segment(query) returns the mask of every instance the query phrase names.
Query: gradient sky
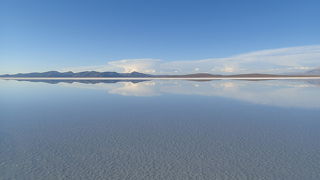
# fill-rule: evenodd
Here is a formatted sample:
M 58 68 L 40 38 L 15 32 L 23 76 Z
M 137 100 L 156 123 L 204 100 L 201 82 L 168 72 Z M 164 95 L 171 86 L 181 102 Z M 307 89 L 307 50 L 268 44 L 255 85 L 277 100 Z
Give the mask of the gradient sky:
M 92 67 L 104 65 L 130 62 L 130 59 L 142 59 L 153 66 L 161 60 L 161 64 L 198 61 L 204 59 L 215 61 L 220 58 L 225 58 L 262 50 L 295 47 L 305 48 L 311 45 L 312 59 L 305 65 L 296 62 L 292 65 L 284 65 L 287 69 L 301 66 L 301 69 L 320 66 L 320 47 L 315 45 L 320 45 L 320 0 L 314 0 L 209 0 L 180 0 L 49 0 L 0 0 L 0 74 L 9 73 L 71 69 L 72 70 L 78 67 Z M 259 69 L 266 64 L 260 62 L 249 66 Z M 199 70 L 197 66 L 192 65 L 193 71 Z M 220 66 L 227 72 L 232 69 Z M 277 66 L 268 64 L 274 70 Z M 318 66 L 315 62 L 318 57 Z M 119 71 L 124 71 L 122 67 Z

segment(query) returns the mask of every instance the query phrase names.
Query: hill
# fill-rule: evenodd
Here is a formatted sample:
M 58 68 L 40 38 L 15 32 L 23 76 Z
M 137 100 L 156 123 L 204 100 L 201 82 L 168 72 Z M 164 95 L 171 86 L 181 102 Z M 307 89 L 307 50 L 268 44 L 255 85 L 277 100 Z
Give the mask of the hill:
M 38 72 L 32 73 L 25 73 L 11 74 L 13 75 L 8 74 L 4 75 L 0 75 L 0 77 L 40 77 L 38 78 L 43 77 L 59 78 L 66 77 L 70 78 L 72 77 L 76 78 L 81 77 L 151 77 L 152 75 L 137 72 L 127 73 L 107 72 L 87 71 L 75 73 L 70 71 L 68 72 L 48 71 L 49 72 L 37 73 Z

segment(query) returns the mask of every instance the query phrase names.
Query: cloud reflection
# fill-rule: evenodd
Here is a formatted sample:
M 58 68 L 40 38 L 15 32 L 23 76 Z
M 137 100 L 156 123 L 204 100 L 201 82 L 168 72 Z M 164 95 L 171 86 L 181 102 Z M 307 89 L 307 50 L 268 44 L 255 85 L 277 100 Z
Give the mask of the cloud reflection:
M 131 82 L 103 83 L 90 84 L 75 82 L 77 83 L 60 83 L 61 85 L 74 87 L 85 88 L 98 89 L 106 91 L 110 94 L 116 94 L 126 96 L 157 96 L 167 94 L 212 96 L 235 99 L 256 104 L 261 104 L 274 106 L 289 107 L 316 108 L 320 108 L 320 88 L 319 86 L 320 82 L 316 81 L 306 81 L 298 80 L 294 81 L 286 80 L 251 81 L 237 80 L 225 80 L 203 81 L 165 80 L 153 80 L 155 81 Z

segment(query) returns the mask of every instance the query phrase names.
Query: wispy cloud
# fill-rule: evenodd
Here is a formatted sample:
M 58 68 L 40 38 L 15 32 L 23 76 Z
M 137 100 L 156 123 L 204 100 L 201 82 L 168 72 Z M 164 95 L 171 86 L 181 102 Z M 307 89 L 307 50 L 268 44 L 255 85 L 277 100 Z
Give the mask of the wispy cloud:
M 280 73 L 301 72 L 316 68 L 320 66 L 320 45 L 315 45 L 313 46 L 306 46 L 285 48 L 265 50 L 246 53 L 224 58 L 215 58 L 198 60 L 174 61 L 168 61 L 157 59 L 128 59 L 113 61 L 109 61 L 107 64 L 99 66 L 79 67 L 75 67 L 63 69 L 63 70 L 80 71 L 86 71 L 88 70 L 103 71 L 131 72 L 135 71 L 153 74 L 175 74 L 196 73 L 203 72 L 215 74 L 253 73 Z

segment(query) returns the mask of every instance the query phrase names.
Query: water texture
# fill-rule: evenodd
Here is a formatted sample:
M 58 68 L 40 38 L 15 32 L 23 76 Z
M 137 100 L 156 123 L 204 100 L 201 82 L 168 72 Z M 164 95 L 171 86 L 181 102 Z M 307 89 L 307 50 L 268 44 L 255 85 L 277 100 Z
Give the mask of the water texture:
M 259 81 L 227 80 L 205 81 L 161 80 L 151 81 L 115 81 L 55 82 L 47 81 L 39 82 L 0 80 L 0 179 L 76 179 L 135 179 L 139 180 L 162 179 L 261 179 L 316 180 L 320 179 L 320 86 L 318 81 L 297 81 L 281 80 Z

